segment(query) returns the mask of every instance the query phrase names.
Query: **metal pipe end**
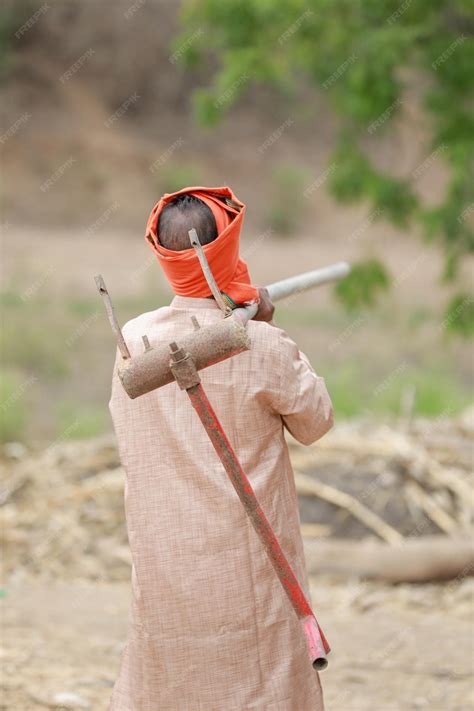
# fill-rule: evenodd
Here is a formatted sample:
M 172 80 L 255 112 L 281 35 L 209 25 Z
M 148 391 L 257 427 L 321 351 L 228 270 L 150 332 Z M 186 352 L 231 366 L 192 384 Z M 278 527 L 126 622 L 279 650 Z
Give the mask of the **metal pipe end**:
M 313 661 L 312 666 L 316 671 L 322 671 L 327 668 L 328 664 L 328 661 L 326 657 L 319 657 Z
M 306 640 L 308 652 L 313 669 L 320 671 L 324 670 L 328 665 L 328 661 L 326 655 L 331 651 L 328 643 L 314 616 L 310 615 L 300 620 Z

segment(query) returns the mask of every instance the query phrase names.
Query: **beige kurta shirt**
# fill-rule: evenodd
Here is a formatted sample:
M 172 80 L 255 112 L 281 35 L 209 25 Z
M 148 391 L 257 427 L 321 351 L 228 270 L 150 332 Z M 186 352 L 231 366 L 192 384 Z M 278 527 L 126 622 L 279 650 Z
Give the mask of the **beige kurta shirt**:
M 300 625 L 258 538 L 185 392 L 174 383 L 130 401 L 115 373 L 110 406 L 126 479 L 125 504 L 129 540 L 132 554 L 132 596 L 128 638 L 109 710 L 115 711 L 321 711 L 323 704 L 318 675 L 311 667 Z M 292 340 L 280 329 L 266 323 L 251 321 L 248 326 L 252 349 L 200 372 L 203 386 L 253 486 L 259 500 L 305 592 L 309 595 L 294 478 L 284 437 L 284 426 L 302 443 L 310 443 L 322 436 L 332 425 L 332 407 L 323 379 L 317 376 Z M 203 327 L 222 318 L 216 304 L 210 299 L 175 297 L 170 306 L 138 316 L 124 327 L 124 335 L 132 355 L 143 351 L 142 335 L 147 335 L 151 345 L 177 340 L 192 329 L 191 315 L 195 314 Z

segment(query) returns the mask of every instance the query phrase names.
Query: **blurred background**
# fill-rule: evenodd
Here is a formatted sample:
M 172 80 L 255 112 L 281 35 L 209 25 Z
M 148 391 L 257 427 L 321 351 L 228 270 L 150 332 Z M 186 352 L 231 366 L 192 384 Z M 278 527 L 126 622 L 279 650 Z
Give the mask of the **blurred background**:
M 102 272 L 121 322 L 170 302 L 171 292 L 143 236 L 148 213 L 161 195 L 188 185 L 229 185 L 248 206 L 240 251 L 259 285 L 340 260 L 352 262 L 352 275 L 340 284 L 297 296 L 277 306 L 276 320 L 300 345 L 329 386 L 338 427 L 321 444 L 306 451 L 291 444 L 301 502 L 302 524 L 319 613 L 335 648 L 333 665 L 324 676 L 329 709 L 470 709 L 472 589 L 471 580 L 472 469 L 474 174 L 473 152 L 474 14 L 470 0 L 364 0 L 201 0 L 178 2 L 163 0 L 5 0 L 0 11 L 2 318 L 2 372 L 0 377 L 1 457 L 7 481 L 1 500 L 5 522 L 5 592 L 10 634 L 6 652 L 5 709 L 105 708 L 125 633 L 129 562 L 122 503 L 123 481 L 107 409 L 115 344 L 92 278 Z M 439 606 L 450 617 L 450 660 L 441 663 L 435 613 Z M 371 666 L 362 664 L 364 643 Z

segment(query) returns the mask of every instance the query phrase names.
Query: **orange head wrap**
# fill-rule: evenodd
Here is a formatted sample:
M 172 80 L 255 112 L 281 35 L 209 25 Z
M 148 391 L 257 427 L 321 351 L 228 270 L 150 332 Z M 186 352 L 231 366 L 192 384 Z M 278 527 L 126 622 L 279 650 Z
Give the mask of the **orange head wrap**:
M 169 250 L 160 244 L 157 229 L 159 216 L 166 205 L 182 194 L 189 194 L 202 200 L 211 210 L 216 222 L 218 236 L 214 241 L 202 246 L 219 289 L 232 299 L 237 304 L 259 301 L 258 291 L 251 283 L 246 263 L 239 256 L 240 233 L 246 206 L 232 192 L 228 187 L 209 188 L 201 187 L 190 187 L 171 194 L 165 194 L 154 207 L 148 220 L 145 237 L 153 249 L 166 276 L 176 294 L 191 297 L 206 297 L 212 295 L 193 247 L 180 251 Z

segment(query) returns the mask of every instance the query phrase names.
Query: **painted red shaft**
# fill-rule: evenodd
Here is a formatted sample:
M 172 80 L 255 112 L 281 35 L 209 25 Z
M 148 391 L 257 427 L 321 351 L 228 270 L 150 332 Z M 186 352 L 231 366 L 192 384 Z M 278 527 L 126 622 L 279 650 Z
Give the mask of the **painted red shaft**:
M 296 614 L 300 619 L 307 642 L 309 655 L 315 668 L 322 668 L 326 667 L 325 656 L 331 649 L 315 618 L 310 606 L 264 512 L 259 503 L 250 482 L 239 461 L 200 383 L 185 389 L 199 417 L 262 543 Z

